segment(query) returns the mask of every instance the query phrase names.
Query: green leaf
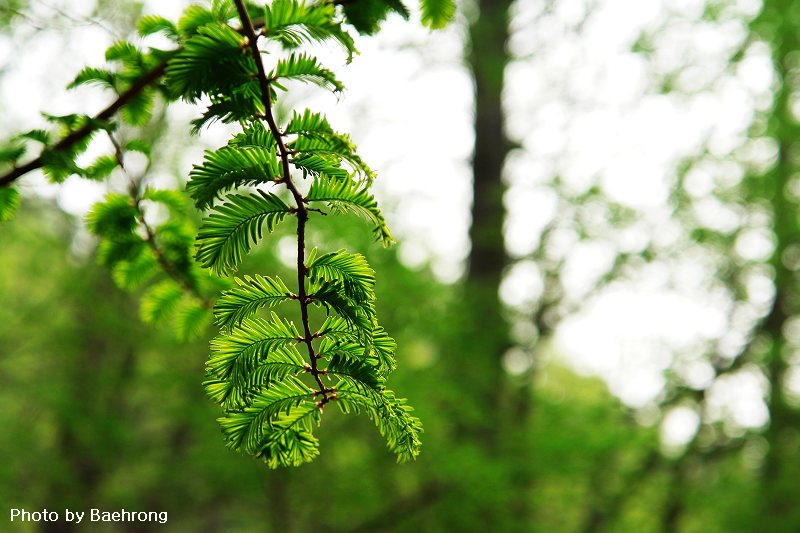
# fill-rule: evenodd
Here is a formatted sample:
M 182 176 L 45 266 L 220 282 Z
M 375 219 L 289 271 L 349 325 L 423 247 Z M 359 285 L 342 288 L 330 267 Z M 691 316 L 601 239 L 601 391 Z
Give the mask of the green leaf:
M 266 147 L 248 146 L 233 147 L 227 146 L 214 152 L 206 151 L 203 165 L 195 165 L 190 173 L 190 180 L 187 186 L 187 190 L 194 199 L 198 208 L 206 208 L 224 192 L 238 186 L 265 183 L 273 181 L 282 175 L 279 161 L 274 150 Z
M 102 180 L 106 178 L 111 174 L 113 170 L 117 168 L 119 164 L 115 155 L 104 155 L 99 157 L 88 167 L 84 169 L 84 176 L 90 179 L 97 180 Z
M 151 148 L 150 144 L 142 140 L 138 139 L 133 139 L 125 144 L 125 151 L 133 151 L 141 153 L 149 158 L 151 154 Z
M 352 380 L 353 384 L 358 384 L 359 387 L 379 392 L 383 388 L 384 378 L 375 367 L 358 358 L 348 357 L 344 352 L 339 352 L 334 354 L 330 362 L 325 370 L 326 375 Z
M 178 29 L 181 34 L 187 36 L 196 33 L 199 28 L 207 24 L 212 23 L 217 21 L 217 17 L 210 11 L 198 5 L 189 5 L 184 11 L 178 22 Z
M 210 215 L 205 218 L 197 236 L 197 248 L 196 259 L 202 266 L 212 269 L 217 275 L 224 275 L 236 270 L 243 258 L 262 237 L 262 229 L 265 224 L 269 232 L 292 210 L 277 196 L 257 190 L 257 194 L 235 195 L 228 196 L 225 202 L 214 207 Z
M 268 388 L 259 392 L 250 406 L 245 408 L 242 412 L 230 413 L 228 418 L 220 420 L 225 435 L 231 448 L 238 451 L 246 451 L 252 454 L 256 454 L 260 451 L 265 433 L 269 428 L 274 418 L 283 413 L 288 413 L 292 408 L 312 399 L 312 391 L 298 379 L 290 377 L 283 381 L 275 383 Z
M 282 302 L 293 299 L 293 295 L 280 278 L 263 277 L 257 274 L 254 278 L 247 276 L 240 278 L 235 278 L 238 287 L 225 291 L 217 301 L 214 310 L 217 324 L 226 331 L 241 324 L 243 320 L 252 316 L 260 309 L 266 307 L 273 307 Z
M 22 157 L 26 152 L 26 148 L 24 144 L 18 144 L 19 140 L 11 144 L 4 146 L 0 146 L 0 162 L 7 163 L 13 163 Z
M 76 129 L 85 124 L 87 116 L 77 114 L 55 115 L 42 112 L 42 116 L 49 122 L 63 126 L 68 131 Z
M 359 412 L 363 410 L 376 425 L 380 433 L 387 441 L 387 447 L 396 454 L 399 462 L 405 462 L 413 459 L 419 454 L 421 446 L 420 434 L 422 430 L 421 421 L 410 413 L 414 410 L 406 404 L 406 400 L 396 398 L 393 392 L 386 389 L 377 391 L 348 376 L 342 376 L 340 383 L 336 386 L 337 402 L 343 412 Z
M 343 29 L 340 23 L 334 22 L 335 14 L 335 7 L 332 3 L 316 4 L 301 3 L 294 0 L 275 0 L 270 4 L 264 7 L 264 18 L 265 32 L 267 39 L 275 40 L 288 48 L 296 48 L 303 44 L 319 45 L 322 41 L 331 40 L 339 44 L 347 52 L 349 61 L 356 51 L 352 37 Z
M 382 241 L 385 247 L 395 242 L 390 232 L 373 196 L 369 194 L 367 188 L 350 181 L 338 181 L 319 177 L 313 183 L 306 198 L 310 201 L 326 201 L 330 207 L 336 211 L 343 212 L 350 211 L 373 223 L 376 238 Z
M 264 115 L 264 109 L 260 89 L 256 84 L 247 83 L 223 95 L 210 95 L 211 103 L 202 116 L 192 121 L 193 127 L 192 131 L 195 135 L 206 125 L 219 120 L 224 123 L 230 123 L 244 121 L 256 116 Z
M 320 413 L 315 404 L 306 402 L 291 409 L 287 413 L 279 415 L 271 424 L 270 429 L 266 434 L 257 457 L 264 461 L 269 468 L 277 468 L 281 466 L 298 466 L 311 461 L 319 454 L 319 442 L 312 434 L 313 427 L 319 423 Z
M 224 380 L 244 380 L 253 370 L 261 359 L 266 359 L 273 349 L 281 349 L 297 342 L 300 336 L 294 325 L 290 322 L 272 313 L 272 320 L 268 321 L 258 318 L 245 319 L 240 326 L 235 326 L 229 334 L 216 336 L 211 342 L 212 353 L 207 363 L 209 377 Z
M 377 32 L 380 28 L 380 24 L 387 16 L 390 12 L 394 12 L 402 16 L 403 18 L 408 19 L 409 13 L 407 9 L 400 0 L 360 0 L 357 2 L 348 2 L 343 4 L 343 9 L 346 21 L 354 27 L 358 32 L 369 35 Z
M 14 214 L 20 203 L 20 195 L 17 189 L 9 186 L 4 187 L 0 187 L 0 222 L 5 222 L 9 221 L 13 218 Z
M 380 369 L 387 374 L 396 368 L 395 352 L 396 350 L 396 341 L 391 337 L 387 333 L 383 327 L 377 326 L 373 332 L 369 348 L 368 357 L 376 357 Z
M 131 260 L 125 260 L 117 262 L 113 267 L 112 272 L 112 276 L 117 286 L 125 290 L 134 290 L 140 287 L 146 283 L 159 272 L 158 263 L 152 251 L 148 249 L 145 249 Z
M 347 173 L 340 167 L 344 160 L 354 171 L 370 182 L 375 178 L 375 174 L 355 152 L 355 146 L 349 136 L 334 131 L 324 116 L 306 109 L 302 115 L 295 113 L 284 129 L 284 133 L 288 135 L 296 135 L 297 138 L 287 143 L 288 147 L 299 154 L 294 156 L 292 162 L 315 175 L 322 174 L 333 176 L 347 177 Z
M 210 23 L 198 28 L 196 34 L 183 43 L 183 48 L 170 60 L 166 69 L 167 82 L 173 94 L 191 103 L 198 101 L 205 94 L 214 95 L 227 94 L 239 89 L 244 85 L 251 84 L 258 85 L 255 81 L 256 68 L 255 63 L 246 46 L 246 39 L 224 23 Z
M 116 237 L 124 237 L 131 234 L 137 225 L 137 218 L 139 214 L 130 197 L 125 195 L 113 193 L 106 196 L 105 200 L 94 205 L 92 209 L 87 215 L 87 225 L 91 232 L 99 236 Z
M 288 58 L 278 60 L 277 64 L 273 72 L 268 76 L 272 80 L 280 79 L 283 80 L 295 80 L 307 83 L 312 83 L 333 92 L 340 92 L 344 90 L 344 86 L 336 77 L 333 72 L 321 66 L 316 58 L 310 56 L 305 54 L 291 54 Z
M 149 288 L 142 298 L 140 305 L 140 315 L 143 321 L 147 323 L 158 323 L 173 315 L 176 309 L 183 296 L 183 291 L 173 280 L 165 280 Z
M 316 177 L 322 176 L 338 180 L 344 180 L 349 178 L 348 172 L 340 166 L 340 162 L 336 160 L 331 161 L 331 159 L 315 154 L 297 154 L 292 157 L 291 162 L 293 165 L 303 170 L 305 176 L 309 174 Z
M 185 212 L 187 207 L 187 199 L 181 191 L 166 189 L 150 189 L 148 188 L 142 196 L 143 199 L 157 202 L 164 205 L 174 212 L 179 213 Z
M 312 288 L 309 297 L 312 303 L 324 306 L 327 310 L 332 310 L 347 321 L 350 326 L 370 335 L 375 325 L 375 311 L 372 302 L 357 302 L 347 296 L 342 283 L 335 281 L 323 281 L 317 286 Z
M 271 468 L 282 466 L 298 466 L 313 459 L 318 453 L 318 442 L 312 433 L 313 425 L 319 421 L 319 411 L 314 402 L 310 401 L 311 393 L 299 380 L 289 378 L 285 381 L 274 385 L 257 396 L 252 406 L 238 412 L 232 412 L 219 420 L 229 448 L 248 453 L 260 458 Z
M 127 64 L 131 64 L 140 65 L 142 62 L 142 54 L 141 50 L 130 42 L 122 41 L 118 41 L 106 50 L 105 57 L 106 61 L 120 61 Z
M 171 217 L 163 224 L 155 228 L 155 233 L 158 243 L 166 259 L 172 263 L 181 271 L 187 271 L 192 263 L 191 255 L 191 251 L 195 236 L 195 227 L 190 221 L 182 217 Z
M 69 149 L 45 150 L 41 153 L 42 169 L 47 177 L 54 183 L 61 183 L 72 175 L 85 175 L 84 170 L 77 165 L 75 160 L 87 147 L 97 132 L 102 130 L 113 131 L 116 127 L 115 123 L 104 120 L 98 120 L 85 115 L 70 114 L 58 116 L 42 113 L 49 122 L 61 125 L 61 136 L 65 137 L 87 126 L 91 128 L 90 132 L 77 141 Z
M 295 140 L 288 143 L 289 148 L 301 155 L 293 157 L 292 163 L 310 171 L 315 175 L 323 174 L 333 177 L 347 177 L 349 173 L 340 168 L 345 161 L 351 169 L 353 174 L 357 174 L 363 179 L 372 182 L 376 175 L 370 168 L 355 152 L 355 147 L 349 137 L 337 133 L 325 134 L 310 134 L 303 133 Z
M 73 175 L 85 176 L 85 171 L 75 163 L 78 151 L 82 151 L 82 146 L 80 150 L 67 152 L 65 151 L 51 151 L 47 150 L 42 153 L 41 157 L 43 164 L 42 169 L 44 173 L 52 183 L 61 183 Z
M 179 340 L 185 341 L 198 338 L 212 322 L 212 312 L 195 298 L 184 295 L 184 297 L 175 308 L 173 319 L 173 330 Z
M 153 89 L 148 87 L 140 91 L 123 106 L 121 110 L 121 115 L 124 121 L 129 124 L 135 126 L 143 126 L 147 124 L 152 116 L 154 100 L 154 93 Z
M 303 133 L 309 135 L 313 134 L 322 135 L 333 134 L 334 132 L 327 120 L 322 114 L 312 112 L 308 109 L 305 109 L 302 115 L 295 112 L 290 120 L 287 124 L 284 131 L 287 135 L 292 134 L 299 134 Z
M 456 10 L 456 5 L 454 0 L 420 0 L 421 16 L 422 23 L 433 29 L 440 29 L 446 26 L 454 17 Z
M 309 367 L 303 360 L 301 355 L 295 346 L 288 346 L 283 348 L 274 348 L 270 351 L 268 359 L 260 360 L 248 374 L 233 374 L 233 380 L 210 379 L 205 381 L 203 385 L 209 397 L 227 409 L 236 409 L 251 404 L 254 395 L 259 391 L 268 387 L 274 382 L 283 380 L 289 375 L 295 376 L 308 371 Z
M 85 67 L 67 87 L 67 89 L 72 89 L 85 84 L 93 84 L 105 88 L 113 90 L 115 89 L 115 74 L 107 70 L 91 67 Z
M 98 263 L 102 265 L 111 267 L 119 261 L 130 260 L 134 260 L 146 247 L 146 243 L 137 235 L 132 233 L 127 235 L 114 235 L 113 238 L 105 238 L 100 241 L 96 254 Z
M 258 147 L 267 148 L 273 151 L 277 150 L 277 144 L 268 126 L 262 121 L 258 120 L 250 122 L 244 127 L 242 132 L 236 135 L 229 141 L 228 145 L 232 147 L 240 147 L 244 148 L 253 147 Z
M 156 15 L 146 15 L 139 19 L 137 26 L 137 30 L 140 36 L 144 37 L 150 35 L 161 32 L 173 40 L 177 40 L 179 35 L 177 26 L 166 18 Z
M 346 250 L 342 250 L 318 256 L 316 248 L 309 253 L 306 268 L 306 274 L 311 280 L 313 284 L 323 280 L 342 282 L 346 296 L 358 301 L 374 300 L 375 273 L 362 254 L 350 254 Z
M 15 137 L 22 139 L 27 139 L 35 141 L 40 143 L 45 146 L 49 145 L 51 141 L 50 133 L 45 130 L 41 129 L 34 129 L 18 135 Z
M 396 366 L 394 355 L 396 344 L 393 338 L 389 337 L 384 328 L 376 325 L 370 335 L 358 330 L 341 317 L 328 317 L 320 328 L 318 335 L 322 337 L 317 354 L 324 358 L 329 358 L 338 353 L 349 358 L 362 360 L 377 368 L 381 375 L 386 376 L 393 371 Z

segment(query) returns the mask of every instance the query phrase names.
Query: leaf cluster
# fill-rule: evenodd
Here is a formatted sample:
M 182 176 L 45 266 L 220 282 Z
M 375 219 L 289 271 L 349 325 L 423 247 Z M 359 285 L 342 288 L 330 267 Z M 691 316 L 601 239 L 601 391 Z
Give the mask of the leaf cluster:
M 352 38 L 330 4 L 318 5 L 279 0 L 265 8 L 260 34 L 282 45 L 282 51 L 265 52 L 279 55 L 261 80 L 246 37 L 210 16 L 206 23 L 195 26 L 166 72 L 177 97 L 193 102 L 208 96 L 212 104 L 195 124 L 238 121 L 242 131 L 218 150 L 207 151 L 203 162 L 192 169 L 187 189 L 196 206 L 207 211 L 196 238 L 195 259 L 220 277 L 234 273 L 254 247 L 283 220 L 296 218 L 299 239 L 303 239 L 306 220 L 325 221 L 323 214 L 352 213 L 368 221 L 377 239 L 388 245 L 393 239 L 370 188 L 375 174 L 358 155 L 350 137 L 335 131 L 323 115 L 307 109 L 293 114 L 284 124 L 275 123 L 270 110 L 288 81 L 309 82 L 331 92 L 341 92 L 345 87 L 316 57 L 298 47 L 334 40 L 350 55 L 355 51 Z M 412 459 L 419 451 L 421 426 L 407 405 L 384 386 L 394 366 L 395 344 L 378 322 L 375 304 L 375 274 L 363 256 L 342 250 L 328 253 L 311 252 L 307 259 L 301 245 L 297 287 L 292 289 L 278 276 L 253 275 L 234 278 L 236 286 L 222 293 L 213 310 L 220 332 L 212 341 L 205 386 L 208 396 L 225 410 L 220 422 L 229 448 L 263 459 L 268 466 L 295 465 L 312 460 L 319 451 L 313 432 L 326 405 L 336 404 L 345 412 L 364 412 L 372 419 L 399 460 Z M 315 332 L 308 319 L 308 306 L 318 306 L 330 316 Z M 298 325 L 274 312 L 293 304 L 301 307 L 302 323 Z M 308 178 L 310 187 L 295 185 Z M 270 316 L 261 316 L 265 309 L 272 309 Z
M 87 227 L 99 240 L 97 252 L 98 262 L 111 269 L 113 279 L 120 288 L 131 291 L 142 291 L 140 314 L 144 322 L 169 325 L 179 339 L 192 339 L 203 333 L 212 320 L 208 302 L 204 295 L 218 284 L 194 262 L 192 255 L 195 229 L 188 221 L 188 203 L 183 193 L 172 190 L 147 189 L 140 194 L 136 191 L 131 195 L 111 193 L 102 201 L 94 205 L 87 217 Z M 145 208 L 160 205 L 172 214 L 166 221 L 156 226 L 145 221 Z
M 186 191 L 197 208 L 208 211 L 198 231 L 189 221 L 187 197 L 177 191 L 148 189 L 133 180 L 129 194 L 111 193 L 91 209 L 86 226 L 98 238 L 97 261 L 111 269 L 114 280 L 122 289 L 142 291 L 141 316 L 147 322 L 170 324 L 182 339 L 199 335 L 213 318 L 209 291 L 225 288 L 212 311 L 220 332 L 212 341 L 204 388 L 225 412 L 220 422 L 228 447 L 258 457 L 271 467 L 303 464 L 318 455 L 318 443 L 313 434 L 326 405 L 335 404 L 344 412 L 362 412 L 372 419 L 399 460 L 413 459 L 419 452 L 421 425 L 407 404 L 384 386 L 395 365 L 395 342 L 379 324 L 375 304 L 375 274 L 363 256 L 342 250 L 322 254 L 314 250 L 305 258 L 305 223 L 332 214 L 354 214 L 368 222 L 377 240 L 388 246 L 394 241 L 370 188 L 376 173 L 360 158 L 350 137 L 335 130 L 323 115 L 305 108 L 280 125 L 273 118 L 272 107 L 293 82 L 312 84 L 338 94 L 345 86 L 313 53 L 326 42 L 336 44 L 350 61 L 356 53 L 354 33 L 373 34 L 391 12 L 409 18 L 409 9 L 399 0 L 349 0 L 342 2 L 275 0 L 264 6 L 235 0 L 214 0 L 209 7 L 189 6 L 176 23 L 159 16 L 143 16 L 136 27 L 140 38 L 162 33 L 174 46 L 167 50 L 119 40 L 106 50 L 106 65 L 85 67 L 67 88 L 91 86 L 113 93 L 117 99 L 98 115 L 44 115 L 53 128 L 23 132 L 0 145 L 0 168 L 12 169 L 3 186 L 31 168 L 40 168 L 56 184 L 74 175 L 100 181 L 123 169 L 123 154 L 134 150 L 150 158 L 150 145 L 138 139 L 118 144 L 112 134 L 123 127 L 143 127 L 151 122 L 158 97 L 165 101 L 209 102 L 204 112 L 193 123 L 195 132 L 214 121 L 239 124 L 242 131 L 221 148 L 206 152 L 203 161 L 192 168 Z M 294 217 L 298 225 L 298 286 L 291 288 L 277 276 L 252 275 L 228 280 L 251 250 L 282 221 Z M 454 0 L 421 0 L 422 21 L 431 28 L 440 27 L 454 15 Z M 86 164 L 77 164 L 95 135 L 106 131 L 115 149 Z M 0 222 L 10 219 L 20 199 L 17 189 L 0 186 Z M 301 327 L 275 313 L 262 317 L 263 311 L 291 304 L 300 305 Z M 318 306 L 329 315 L 317 329 L 310 324 L 308 306 Z M 148 214 L 155 204 L 169 214 L 163 223 Z M 40 156 L 27 163 L 22 163 L 32 145 L 40 145 Z M 273 56 L 268 72 L 261 63 L 265 56 Z

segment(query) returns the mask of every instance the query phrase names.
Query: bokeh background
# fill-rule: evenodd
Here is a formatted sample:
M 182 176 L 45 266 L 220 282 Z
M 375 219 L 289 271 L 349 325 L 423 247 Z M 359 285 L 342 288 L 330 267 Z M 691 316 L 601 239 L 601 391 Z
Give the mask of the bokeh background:
M 125 191 L 123 175 L 99 184 L 74 177 L 55 187 L 35 173 L 19 180 L 24 202 L 14 221 L 0 225 L 0 496 L 3 508 L 168 511 L 168 524 L 106 524 L 107 531 L 290 531 L 800 532 L 800 152 L 800 3 L 787 0 L 477 0 L 460 3 L 457 19 L 447 30 L 431 33 L 414 21 L 390 19 L 380 35 L 358 41 L 361 52 L 349 66 L 335 51 L 321 51 L 349 89 L 341 100 L 299 88 L 284 101 L 284 112 L 301 105 L 324 110 L 337 129 L 351 132 L 367 162 L 379 172 L 378 195 L 400 244 L 387 251 L 372 243 L 364 226 L 340 221 L 312 237 L 330 249 L 345 247 L 365 253 L 378 273 L 379 314 L 400 348 L 391 387 L 411 401 L 425 425 L 423 454 L 414 464 L 396 465 L 368 419 L 329 412 L 319 432 L 323 453 L 311 466 L 274 471 L 225 449 L 215 418 L 219 413 L 200 388 L 211 326 L 190 342 L 140 320 L 140 291 L 124 292 L 95 260 L 95 246 L 82 217 L 108 190 Z M 188 3 L 180 1 L 0 0 L 0 138 L 45 124 L 40 113 L 97 112 L 110 98 L 97 88 L 63 89 L 84 65 L 103 65 L 103 50 L 117 39 L 133 39 L 136 18 L 146 12 L 176 18 Z M 180 187 L 204 148 L 221 146 L 231 129 L 219 124 L 191 137 L 188 125 L 199 109 L 181 104 L 154 112 L 155 156 L 146 178 L 153 186 Z M 244 271 L 271 272 L 290 268 L 293 237 L 288 229 L 265 241 Z M 5 524 L 0 531 L 64 531 L 64 523 Z M 108 149 L 100 138 L 89 149 L 90 156 Z

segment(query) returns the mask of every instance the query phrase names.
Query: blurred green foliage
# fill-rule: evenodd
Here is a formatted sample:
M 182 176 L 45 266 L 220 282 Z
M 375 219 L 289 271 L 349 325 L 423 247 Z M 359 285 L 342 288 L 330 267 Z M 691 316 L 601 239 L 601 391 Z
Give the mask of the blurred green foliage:
M 548 312 L 561 306 L 561 264 L 546 255 L 547 229 L 535 257 L 547 282 L 542 303 L 529 319 L 540 333 L 535 371 L 516 378 L 502 374 L 497 360 L 484 357 L 509 341 L 495 279 L 447 285 L 436 282 L 426 267 L 412 271 L 400 263 L 394 250 L 376 250 L 361 229 L 335 217 L 308 237 L 310 246 L 364 249 L 377 274 L 378 310 L 398 342 L 396 388 L 412 399 L 425 425 L 423 453 L 416 463 L 399 466 L 372 436 L 374 429 L 367 418 L 333 415 L 319 433 L 323 454 L 312 467 L 270 472 L 254 461 L 227 451 L 220 443 L 215 409 L 200 387 L 210 330 L 191 342 L 178 342 L 171 333 L 140 322 L 141 292 L 124 293 L 115 286 L 108 271 L 98 266 L 80 224 L 52 205 L 27 198 L 12 223 L 0 226 L 0 445 L 6 467 L 0 469 L 0 499 L 9 508 L 165 510 L 170 514 L 166 525 L 105 525 L 107 531 L 440 531 L 791 532 L 800 530 L 797 500 L 800 411 L 786 384 L 796 365 L 796 339 L 787 334 L 799 314 L 796 252 L 800 242 L 797 195 L 793 194 L 798 168 L 796 101 L 797 4 L 789 1 L 767 0 L 750 26 L 751 43 L 760 39 L 769 46 L 776 77 L 774 103 L 755 118 L 751 138 L 770 140 L 777 148 L 772 164 L 749 169 L 735 186 L 712 191 L 715 198 L 754 216 L 732 232 L 714 231 L 693 218 L 694 200 L 680 181 L 693 167 L 715 157 L 706 152 L 685 163 L 671 200 L 685 233 L 674 249 L 646 250 L 639 259 L 665 258 L 696 246 L 715 258 L 716 285 L 729 292 L 738 308 L 748 308 L 747 276 L 766 272 L 777 295 L 745 328 L 746 341 L 734 359 L 722 357 L 716 345 L 701 355 L 713 365 L 716 379 L 755 367 L 769 382 L 770 427 L 732 434 L 705 414 L 707 388 L 698 391 L 672 373 L 658 413 L 646 424 L 612 397 L 602 381 L 577 375 L 550 358 Z M 688 406 L 702 415 L 697 435 L 681 450 L 662 451 L 656 424 L 673 406 Z M 291 228 L 279 231 L 242 264 L 242 272 L 290 272 L 279 252 L 281 239 L 292 239 Z M 748 261 L 736 255 L 739 235 L 755 228 L 771 234 L 775 249 L 764 261 Z M 628 218 L 595 189 L 585 198 L 560 197 L 562 217 L 580 228 L 581 207 L 589 203 Z M 59 525 L 4 525 L 0 529 L 57 531 Z M 717 17 L 727 2 L 708 2 L 708 18 Z M 498 93 L 503 89 L 493 67 L 488 85 Z M 89 523 L 82 531 L 104 530 Z M 494 238 L 486 247 L 502 250 Z M 732 69 L 744 52 L 731 58 Z M 0 24 L 9 19 L 0 9 Z
M 502 445 L 513 449 L 520 432 L 528 433 L 534 447 L 498 457 L 487 456 L 474 442 L 458 437 L 451 412 L 442 409 L 443 397 L 464 395 L 463 382 L 443 356 L 459 309 L 459 287 L 436 284 L 426 271 L 409 271 L 390 252 L 374 251 L 371 260 L 379 272 L 379 307 L 399 341 L 397 385 L 415 399 L 419 415 L 426 420 L 425 453 L 414 464 L 397 466 L 383 446 L 371 439 L 373 428 L 365 417 L 334 416 L 319 432 L 324 452 L 313 467 L 272 472 L 221 447 L 211 405 L 200 387 L 206 343 L 180 343 L 167 333 L 140 323 L 137 298 L 116 288 L 76 235 L 77 224 L 53 206 L 29 201 L 21 209 L 14 224 L 4 226 L 0 250 L 2 307 L 0 336 L 3 340 L 0 447 L 8 464 L 2 471 L 0 498 L 14 508 L 166 510 L 170 519 L 163 531 L 432 531 L 475 530 L 485 519 L 474 511 L 487 502 L 502 508 L 512 497 L 513 477 L 521 469 L 530 469 L 537 483 L 527 497 L 540 531 L 582 531 L 595 522 L 624 530 L 659 531 L 652 509 L 663 502 L 666 471 L 651 457 L 659 451 L 656 431 L 638 426 L 598 380 L 579 377 L 554 362 L 538 372 L 533 422 L 529 427 L 507 428 Z M 742 512 L 734 502 L 750 488 L 737 459 L 703 467 L 720 480 L 695 489 L 705 531 L 726 530 L 727 512 L 712 512 L 712 508 Z M 352 242 L 362 233 L 343 224 L 328 231 Z M 264 246 L 255 257 L 260 267 L 276 262 L 273 249 Z M 510 512 L 496 527 L 498 531 L 524 530 Z M 335 237 L 317 233 L 313 239 L 336 241 Z

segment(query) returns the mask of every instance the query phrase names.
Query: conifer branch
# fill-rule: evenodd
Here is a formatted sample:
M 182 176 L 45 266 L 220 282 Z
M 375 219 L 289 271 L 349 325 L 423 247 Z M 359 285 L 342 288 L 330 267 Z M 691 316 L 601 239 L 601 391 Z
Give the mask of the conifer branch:
M 139 220 L 145 230 L 147 238 L 144 240 L 153 252 L 159 265 L 164 272 L 180 286 L 183 291 L 194 296 L 206 309 L 212 309 L 214 304 L 211 299 L 201 294 L 194 281 L 183 274 L 166 256 L 156 241 L 156 234 L 149 224 L 145 220 L 144 215 L 140 207 L 140 199 L 137 195 L 135 199 L 135 206 L 139 214 Z
M 146 222 L 141 205 L 142 198 L 141 193 L 141 179 L 134 179 L 129 173 L 124 163 L 124 154 L 120 144 L 111 132 L 107 131 L 108 136 L 114 148 L 114 155 L 120 168 L 128 178 L 130 185 L 130 192 L 134 207 L 137 213 L 137 218 L 146 234 L 145 242 L 151 250 L 163 272 L 179 285 L 183 291 L 195 297 L 205 308 L 209 309 L 213 307 L 214 302 L 199 291 L 196 282 L 179 269 L 166 255 L 157 242 L 155 230 Z
M 242 29 L 230 28 L 230 8 L 190 6 L 177 24 L 157 16 L 140 22 L 139 33 L 145 36 L 162 30 L 180 46 L 170 53 L 142 52 L 133 44 L 120 41 L 107 50 L 106 57 L 125 65 L 119 73 L 87 66 L 69 86 L 93 83 L 110 88 L 129 87 L 95 117 L 72 115 L 50 118 L 69 129 L 67 135 L 54 142 L 44 129 L 18 135 L 5 161 L 22 157 L 28 139 L 45 145 L 38 158 L 0 177 L 0 187 L 36 168 L 44 168 L 54 182 L 74 174 L 91 179 L 104 179 L 119 166 L 130 182 L 128 194 L 110 193 L 87 214 L 88 229 L 100 237 L 98 261 L 110 267 L 117 283 L 128 290 L 141 287 L 161 272 L 169 278 L 149 287 L 142 299 L 141 314 L 146 323 L 173 319 L 176 333 L 186 339 L 199 333 L 213 314 L 220 331 L 211 341 L 203 386 L 208 396 L 225 409 L 219 422 L 229 448 L 258 457 L 272 468 L 308 463 L 320 452 L 312 427 L 319 424 L 325 404 L 334 401 L 344 413 L 363 413 L 372 420 L 399 462 L 411 460 L 420 452 L 422 427 L 411 406 L 384 385 L 395 365 L 396 343 L 378 323 L 375 305 L 375 273 L 362 255 L 344 250 L 320 254 L 316 248 L 306 253 L 306 229 L 310 213 L 355 215 L 370 223 L 375 238 L 387 245 L 394 241 L 370 188 L 375 174 L 358 155 L 349 136 L 335 131 L 322 114 L 307 109 L 296 113 L 281 129 L 276 120 L 272 102 L 287 80 L 310 82 L 337 93 L 345 88 L 313 55 L 289 51 L 268 75 L 257 43 L 260 36 L 289 50 L 329 41 L 339 44 L 350 59 L 356 51 L 352 35 L 342 24 L 350 23 L 359 33 L 373 33 L 392 6 L 388 4 L 364 17 L 360 11 L 337 11 L 331 3 L 307 3 L 303 0 L 274 0 L 264 7 L 264 20 L 254 25 L 243 0 L 234 0 Z M 279 276 L 237 277 L 215 304 L 200 293 L 205 283 L 191 261 L 189 226 L 176 219 L 157 226 L 145 220 L 144 200 L 166 205 L 171 216 L 185 217 L 185 200 L 177 190 L 151 190 L 129 174 L 124 161 L 124 151 L 142 152 L 150 160 L 150 144 L 135 138 L 123 146 L 114 138 L 112 116 L 119 111 L 125 121 L 140 127 L 151 119 L 153 88 L 164 89 L 167 99 L 181 98 L 192 103 L 210 97 L 211 105 L 194 124 L 196 130 L 209 121 L 239 122 L 243 129 L 218 150 L 206 150 L 203 162 L 192 167 L 186 190 L 198 208 L 209 211 L 194 239 L 194 260 L 218 276 L 232 275 L 259 240 L 289 215 L 297 216 L 297 290 L 293 292 Z M 106 130 L 115 150 L 82 169 L 75 160 L 97 130 Z M 257 316 L 261 311 L 294 301 L 300 306 L 302 328 L 272 311 L 268 320 Z M 284 184 L 295 202 L 263 190 L 230 192 L 246 186 Z M 317 331 L 310 328 L 309 305 L 325 308 L 329 315 Z M 292 169 L 314 179 L 307 193 L 301 193 Z M 338 380 L 326 386 L 322 377 Z M 156 65 L 146 73 L 143 65 Z
M 281 181 L 291 193 L 297 205 L 296 212 L 298 222 L 297 227 L 297 258 L 298 300 L 300 306 L 303 329 L 303 341 L 307 348 L 311 373 L 319 387 L 314 396 L 323 395 L 317 403 L 320 409 L 332 399 L 336 397 L 333 389 L 325 387 L 321 379 L 313 343 L 313 336 L 310 328 L 308 308 L 309 303 L 305 283 L 306 272 L 305 261 L 305 229 L 308 218 L 308 209 L 305 204 L 305 200 L 298 190 L 291 177 L 289 162 L 289 152 L 285 145 L 282 132 L 278 128 L 272 109 L 270 82 L 265 70 L 259 49 L 257 44 L 258 36 L 251 21 L 243 0 L 234 0 L 242 26 L 242 31 L 247 39 L 257 70 L 262 101 L 265 111 L 265 119 L 276 142 L 281 162 L 283 174 Z

